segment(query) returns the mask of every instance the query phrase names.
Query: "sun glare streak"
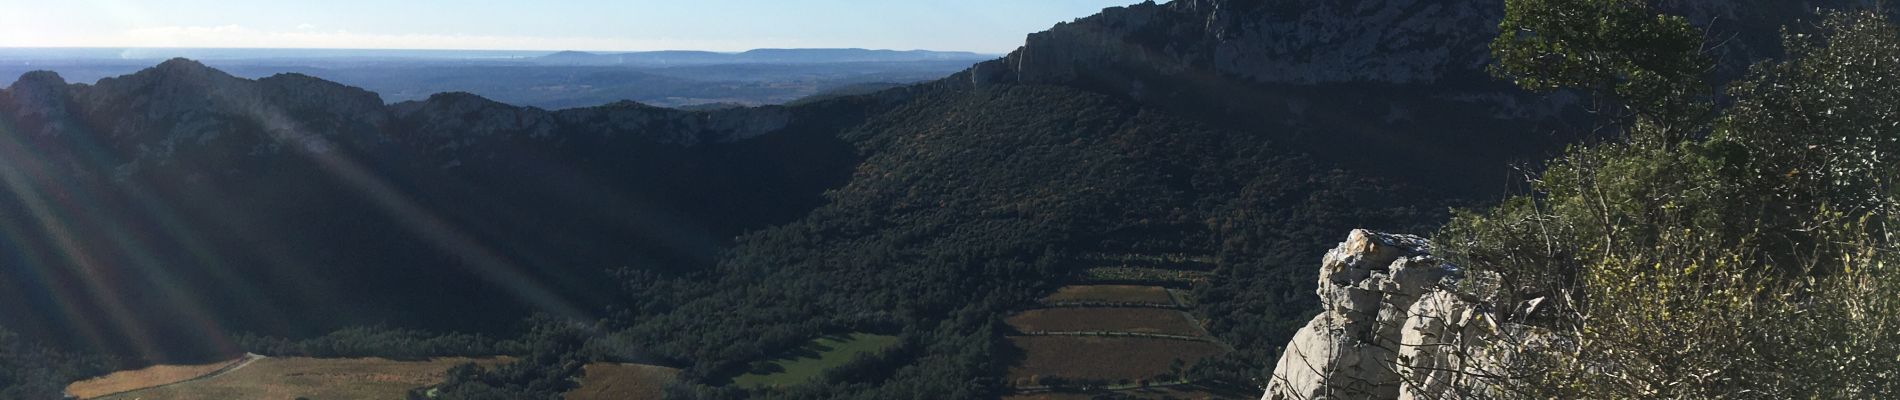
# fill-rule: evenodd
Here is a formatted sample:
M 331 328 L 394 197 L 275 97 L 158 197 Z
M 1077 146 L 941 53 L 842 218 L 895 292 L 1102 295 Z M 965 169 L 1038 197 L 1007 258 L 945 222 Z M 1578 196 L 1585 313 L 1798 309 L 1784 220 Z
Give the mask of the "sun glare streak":
M 260 291 L 224 268 L 230 266 L 219 259 L 203 239 L 203 235 L 195 231 L 178 218 L 179 211 L 155 197 L 142 185 L 136 182 L 124 182 L 123 187 L 145 215 L 152 216 L 165 236 L 184 248 L 199 265 L 210 267 L 205 269 L 217 283 L 205 286 L 219 288 L 219 290 L 241 292 L 239 298 L 256 299 L 265 297 Z M 273 267 L 272 271 L 291 271 L 298 274 L 291 279 L 300 282 L 317 282 L 317 278 L 306 269 L 295 268 L 301 266 L 278 257 L 270 257 L 268 261 Z M 291 325 L 290 319 L 281 312 L 266 312 L 261 315 L 247 315 L 246 319 L 268 318 L 273 327 L 280 329 Z M 210 204 L 209 199 L 217 196 L 185 190 L 183 202 L 197 204 Z M 230 224 L 229 218 L 219 218 L 221 223 Z
M 20 246 L 20 255 L 25 263 L 14 269 L 31 275 L 21 284 L 36 284 L 54 296 L 52 303 L 68 321 L 79 325 L 76 330 L 93 348 L 104 348 L 107 342 L 100 329 L 86 313 L 77 308 L 76 302 L 67 300 L 69 294 L 60 290 L 58 278 L 46 270 L 51 264 L 36 251 L 28 246 L 30 236 L 24 228 L 17 225 L 22 222 L 11 218 L 0 219 L 0 229 L 4 230 L 5 238 Z M 4 177 L 10 167 L 0 162 L 0 177 Z M 0 135 L 9 134 L 9 130 L 0 122 Z
M 399 190 L 366 168 L 336 151 L 339 147 L 320 136 L 308 133 L 279 109 L 252 108 L 253 117 L 263 124 L 272 138 L 288 145 L 381 207 L 401 225 L 438 248 L 460 258 L 484 279 L 508 290 L 517 297 L 544 310 L 570 317 L 583 317 L 591 315 L 538 285 L 518 267 L 428 210 L 415 204 L 403 196 Z
M 175 242 L 197 257 L 197 261 L 205 265 L 216 265 L 195 233 L 183 230 L 173 214 L 132 180 L 115 186 L 132 199 L 143 215 L 159 219 L 158 233 L 141 230 L 150 227 L 135 217 L 112 214 L 100 200 L 112 197 L 113 191 L 99 192 L 97 188 L 81 183 L 65 185 L 64 190 L 74 192 L 64 197 L 66 213 L 80 226 L 102 227 L 108 235 L 105 243 L 92 243 L 102 255 L 117 255 L 100 265 L 116 266 L 112 271 L 130 271 L 140 287 L 156 291 L 159 298 L 191 325 L 190 337 L 200 339 L 197 345 L 207 345 L 210 349 L 227 353 L 236 352 L 236 346 L 212 310 L 201 303 L 202 299 L 182 286 L 179 277 L 168 269 L 156 249 L 162 248 L 154 241 Z M 98 136 L 82 131 L 69 131 L 60 135 L 26 140 L 8 133 L 10 149 L 33 155 L 7 158 L 42 168 L 50 164 L 39 155 L 43 151 L 62 151 L 95 165 L 113 165 L 125 158 L 123 154 L 113 154 L 109 147 L 97 142 Z M 248 290 L 248 285 L 237 284 L 220 268 L 208 268 L 224 290 Z M 101 295 L 117 298 L 126 297 L 118 292 Z M 173 336 L 170 340 L 190 340 Z M 150 325 L 160 321 L 141 321 Z M 91 262 L 100 263 L 99 256 Z M 80 124 L 65 124 L 74 128 Z
M 78 268 L 79 279 L 87 292 L 117 328 L 116 332 L 122 332 L 144 357 L 151 358 L 159 355 L 158 347 L 150 341 L 145 327 L 134 318 L 125 304 L 115 297 L 110 282 L 105 282 L 105 269 L 86 248 L 76 241 L 69 227 L 52 208 L 46 198 L 18 168 L 15 162 L 31 163 L 38 158 L 21 142 L 12 128 L 6 127 L 4 132 L 0 132 L 0 151 L 8 162 L 0 162 L 0 181 L 12 195 L 24 205 L 45 234 L 49 236 L 65 258 Z M 87 315 L 73 315 L 77 319 L 86 319 Z

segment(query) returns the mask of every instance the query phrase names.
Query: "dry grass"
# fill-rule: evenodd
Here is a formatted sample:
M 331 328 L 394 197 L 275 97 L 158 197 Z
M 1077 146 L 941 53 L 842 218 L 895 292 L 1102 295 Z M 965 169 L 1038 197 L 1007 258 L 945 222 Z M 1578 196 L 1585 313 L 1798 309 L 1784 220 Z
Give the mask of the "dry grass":
M 679 370 L 665 367 L 635 364 L 597 363 L 585 366 L 585 373 L 579 387 L 565 394 L 566 400 L 657 400 L 662 398 L 664 386 L 675 379 Z
M 1202 359 L 1223 353 L 1225 349 L 1215 344 L 1193 341 L 1124 337 L 1035 336 L 1010 337 L 1014 345 L 1023 351 L 1024 359 L 1017 365 L 1010 368 L 1008 379 L 1019 386 L 1034 383 L 1038 377 L 1058 377 L 1072 380 L 1079 379 L 1115 382 L 1124 379 L 1135 381 L 1168 372 L 1170 364 L 1176 360 L 1182 360 L 1185 366 L 1190 366 Z
M 137 370 L 115 372 L 107 375 L 72 383 L 66 387 L 66 392 L 82 399 L 89 399 L 107 395 L 145 388 L 175 383 L 210 374 L 240 360 L 235 359 L 216 363 L 197 365 L 159 365 Z
M 440 383 L 447 369 L 466 362 L 491 365 L 509 362 L 506 358 L 493 359 L 444 358 L 427 361 L 398 361 L 379 359 L 266 358 L 220 376 L 173 385 L 142 390 L 107 397 L 107 399 L 142 400 L 185 399 L 232 399 L 287 400 L 302 398 L 333 400 L 368 399 L 401 399 L 409 389 Z
M 1147 308 L 1054 308 L 1031 310 L 1009 317 L 1005 322 L 1022 332 L 1122 332 L 1147 333 L 1186 336 L 1202 336 L 1203 332 L 1188 316 L 1176 310 Z
M 1076 285 L 1063 287 L 1043 300 L 1048 303 L 1081 302 L 1128 303 L 1167 305 L 1174 305 L 1173 301 L 1165 289 L 1154 286 L 1122 285 Z

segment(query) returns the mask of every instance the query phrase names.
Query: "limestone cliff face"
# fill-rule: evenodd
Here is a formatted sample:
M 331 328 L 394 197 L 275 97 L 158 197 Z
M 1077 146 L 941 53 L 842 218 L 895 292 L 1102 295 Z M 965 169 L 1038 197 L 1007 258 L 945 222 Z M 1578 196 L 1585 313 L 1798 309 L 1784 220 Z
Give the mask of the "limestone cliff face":
M 1419 237 L 1357 230 L 1323 258 L 1317 293 L 1324 305 L 1322 312 L 1297 333 L 1276 365 L 1264 399 L 1436 399 L 1478 397 L 1493 387 L 1491 377 L 1510 376 L 1517 355 L 1526 349 L 1554 346 L 1561 341 L 1534 328 L 1509 323 L 1483 301 L 1496 291 L 1495 276 L 1463 271 L 1432 256 L 1430 243 Z
M 1152 2 L 1105 10 L 1100 14 L 1030 35 L 1023 48 L 1004 60 L 1019 80 L 1027 82 L 1066 82 L 1076 78 L 1081 69 L 1138 65 L 1167 75 L 1199 69 L 1258 83 L 1314 84 L 1348 82 L 1428 83 L 1447 75 L 1480 67 L 1485 59 L 1483 43 L 1491 36 L 1500 7 L 1489 2 L 1393 0 L 1303 2 L 1299 4 L 1267 4 L 1272 2 L 1211 0 L 1178 0 L 1162 6 Z

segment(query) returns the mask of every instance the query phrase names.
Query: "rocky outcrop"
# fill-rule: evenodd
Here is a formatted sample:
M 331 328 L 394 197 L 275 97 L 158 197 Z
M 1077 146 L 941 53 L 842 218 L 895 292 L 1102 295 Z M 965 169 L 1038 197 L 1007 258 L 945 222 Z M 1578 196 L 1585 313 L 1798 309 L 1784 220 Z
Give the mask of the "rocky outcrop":
M 1554 346 L 1561 341 L 1530 326 L 1498 322 L 1504 319 L 1484 302 L 1496 291 L 1495 276 L 1463 271 L 1432 256 L 1430 243 L 1420 237 L 1355 230 L 1337 247 L 1327 253 L 1322 262 L 1317 293 L 1323 304 L 1322 312 L 1297 333 L 1278 362 L 1263 399 L 1437 399 L 1478 397 L 1494 387 L 1492 379 L 1509 376 L 1524 349 Z
M 1486 2 L 1398 0 L 1340 2 L 1332 1 L 1279 5 L 1242 1 L 1210 0 L 1179 0 L 1161 6 L 1152 2 L 1123 7 L 1105 9 L 1102 13 L 1029 36 L 1024 46 L 1006 60 L 1022 82 L 1064 82 L 1076 78 L 1079 69 L 1106 66 L 1139 65 L 1168 75 L 1198 69 L 1255 82 L 1309 84 L 1351 82 L 1428 83 L 1453 72 L 1473 70 L 1486 60 L 1484 44 L 1493 33 L 1500 7 Z

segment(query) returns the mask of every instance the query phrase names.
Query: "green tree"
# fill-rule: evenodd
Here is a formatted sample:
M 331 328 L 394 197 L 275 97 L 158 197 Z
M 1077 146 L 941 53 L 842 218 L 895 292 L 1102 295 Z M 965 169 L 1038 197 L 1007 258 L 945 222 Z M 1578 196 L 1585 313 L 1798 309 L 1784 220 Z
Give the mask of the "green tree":
M 1610 122 L 1643 124 L 1645 129 L 1628 131 L 1636 138 L 1665 146 L 1672 145 L 1705 123 L 1711 90 L 1703 75 L 1713 63 L 1702 51 L 1702 33 L 1682 17 L 1663 14 L 1651 9 L 1649 0 L 1507 0 L 1499 34 L 1490 47 L 1496 61 L 1491 68 L 1492 73 L 1532 90 L 1576 89 L 1592 94 Z
M 1534 296 L 1552 300 L 1562 312 L 1550 321 L 1520 321 L 1544 326 L 1566 337 L 1573 348 L 1530 355 L 1530 378 L 1499 383 L 1526 397 L 1589 398 L 1887 398 L 1900 396 L 1900 294 L 1900 256 L 1891 227 L 1900 192 L 1891 183 L 1900 173 L 1891 161 L 1899 146 L 1900 40 L 1892 23 L 1873 13 L 1833 13 L 1816 33 L 1788 35 L 1789 59 L 1762 64 L 1729 92 L 1735 104 L 1705 125 L 1672 104 L 1703 101 L 1672 99 L 1699 79 L 1686 79 L 1675 61 L 1696 59 L 1699 47 L 1674 43 L 1685 30 L 1678 18 L 1653 15 L 1638 2 L 1608 1 L 1512 1 L 1497 50 L 1503 71 L 1520 75 L 1519 83 L 1534 89 L 1561 87 L 1604 88 L 1629 100 L 1637 118 L 1621 124 L 1630 140 L 1570 149 L 1533 182 L 1534 191 L 1482 212 L 1463 212 L 1435 236 L 1449 259 L 1469 268 L 1499 272 L 1508 286 L 1494 305 L 1507 308 Z M 1610 26 L 1628 27 L 1640 33 L 1614 33 Z M 1660 47 L 1644 41 L 1666 39 Z

